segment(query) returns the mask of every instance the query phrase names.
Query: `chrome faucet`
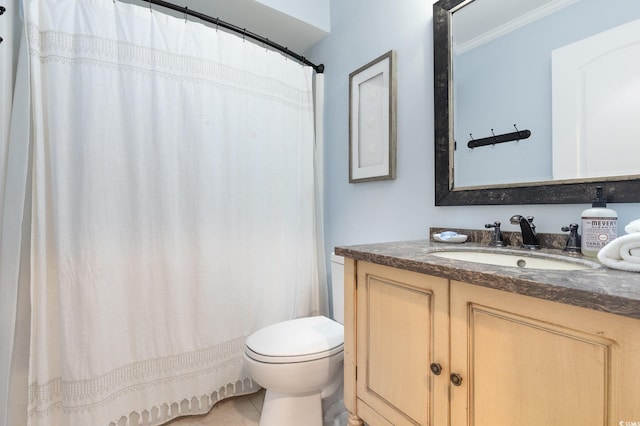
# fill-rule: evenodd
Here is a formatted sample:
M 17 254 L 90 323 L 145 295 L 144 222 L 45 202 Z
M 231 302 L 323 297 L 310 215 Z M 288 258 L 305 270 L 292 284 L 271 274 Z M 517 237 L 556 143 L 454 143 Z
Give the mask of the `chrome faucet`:
M 493 228 L 491 239 L 489 246 L 498 247 L 504 247 L 505 243 L 503 237 L 500 227 L 501 227 L 501 221 L 496 221 L 492 224 L 485 224 L 485 228 L 489 229 Z
M 534 217 L 532 216 L 525 217 L 520 215 L 515 215 L 510 218 L 510 223 L 514 225 L 520 225 L 522 238 L 522 243 L 521 247 L 523 248 L 536 250 L 540 249 L 538 238 L 535 231 L 535 226 L 533 222 Z

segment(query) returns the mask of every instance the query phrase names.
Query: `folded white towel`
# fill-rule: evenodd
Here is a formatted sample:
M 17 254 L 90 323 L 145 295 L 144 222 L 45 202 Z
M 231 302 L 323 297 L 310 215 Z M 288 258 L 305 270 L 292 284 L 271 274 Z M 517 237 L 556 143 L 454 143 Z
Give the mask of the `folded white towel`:
M 598 258 L 603 264 L 611 268 L 616 269 L 633 272 L 640 272 L 640 232 L 634 232 L 617 238 L 606 245 L 599 251 Z
M 640 219 L 636 219 L 628 224 L 625 228 L 625 231 L 629 234 L 640 232 Z

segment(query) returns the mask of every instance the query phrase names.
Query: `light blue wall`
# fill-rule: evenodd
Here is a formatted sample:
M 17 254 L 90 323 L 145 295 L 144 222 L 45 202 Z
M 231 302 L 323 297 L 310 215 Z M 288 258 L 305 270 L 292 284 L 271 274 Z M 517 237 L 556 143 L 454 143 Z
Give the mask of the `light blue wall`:
M 581 212 L 590 204 L 569 205 L 471 206 L 449 207 L 436 207 L 434 203 L 433 66 L 432 1 L 424 0 L 331 0 L 331 33 L 306 54 L 316 63 L 324 63 L 326 67 L 325 144 L 325 224 L 327 255 L 335 246 L 355 244 L 427 238 L 429 226 L 460 227 L 482 229 L 484 224 L 498 220 L 502 221 L 504 230 L 517 230 L 507 222 L 512 214 L 534 215 L 539 232 L 558 233 L 561 226 L 579 221 Z M 348 77 L 351 72 L 391 49 L 397 50 L 398 90 L 398 141 L 397 176 L 396 180 L 353 184 L 348 184 Z M 640 217 L 640 204 L 609 204 L 619 213 L 621 233 L 625 224 Z

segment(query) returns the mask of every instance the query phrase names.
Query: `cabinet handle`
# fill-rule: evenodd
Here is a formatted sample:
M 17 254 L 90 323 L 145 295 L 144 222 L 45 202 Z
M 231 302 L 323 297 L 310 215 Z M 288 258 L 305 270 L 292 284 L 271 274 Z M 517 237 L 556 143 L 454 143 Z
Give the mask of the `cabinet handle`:
M 460 386 L 462 382 L 462 377 L 457 373 L 452 373 L 450 376 L 451 383 L 456 386 Z
M 436 363 L 432 363 L 431 365 L 430 363 L 430 368 L 433 374 L 436 375 L 440 375 L 442 371 L 442 368 L 440 364 Z

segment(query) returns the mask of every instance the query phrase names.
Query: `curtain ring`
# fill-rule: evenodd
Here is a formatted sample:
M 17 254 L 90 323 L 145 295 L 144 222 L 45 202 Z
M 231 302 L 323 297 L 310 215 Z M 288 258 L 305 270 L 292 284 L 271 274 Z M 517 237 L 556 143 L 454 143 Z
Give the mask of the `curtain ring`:
M 149 8 L 151 14 L 152 12 L 152 4 L 153 4 L 152 0 L 146 0 L 149 1 Z
M 243 34 L 242 32 L 243 42 L 245 41 L 246 32 L 246 28 L 243 28 Z
M 216 17 L 216 32 L 218 31 L 219 21 L 219 17 Z
M 189 7 L 185 6 L 184 16 L 185 20 L 185 23 L 187 23 L 188 9 L 188 8 Z

